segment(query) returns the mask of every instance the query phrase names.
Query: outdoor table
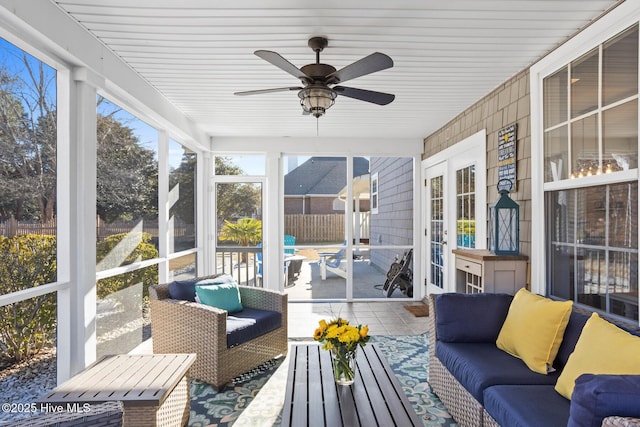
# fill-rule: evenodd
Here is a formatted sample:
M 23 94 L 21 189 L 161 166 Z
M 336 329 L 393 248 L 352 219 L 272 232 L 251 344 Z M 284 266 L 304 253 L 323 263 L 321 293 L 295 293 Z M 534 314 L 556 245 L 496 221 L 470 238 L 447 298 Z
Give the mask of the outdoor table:
M 292 345 L 289 356 L 290 360 L 282 419 L 282 427 L 343 426 L 347 427 L 398 426 L 422 426 L 423 424 L 415 412 L 394 373 L 379 349 L 374 343 L 359 349 L 356 360 L 357 374 L 354 384 L 350 386 L 341 386 L 336 384 L 333 375 L 331 357 L 328 351 L 324 350 L 318 345 Z
M 189 386 L 186 373 L 196 358 L 195 354 L 169 354 L 135 355 L 123 354 L 119 355 L 106 356 L 56 388 L 41 399 L 41 404 L 60 405 L 67 407 L 83 407 L 87 403 L 114 401 L 122 401 L 124 409 L 124 426 L 171 426 L 184 425 L 189 419 Z

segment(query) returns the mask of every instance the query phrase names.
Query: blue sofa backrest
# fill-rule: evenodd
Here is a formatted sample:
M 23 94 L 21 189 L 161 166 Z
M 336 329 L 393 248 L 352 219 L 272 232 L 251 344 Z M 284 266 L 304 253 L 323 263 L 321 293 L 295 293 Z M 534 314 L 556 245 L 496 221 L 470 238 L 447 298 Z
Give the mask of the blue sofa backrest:
M 446 293 L 436 296 L 434 303 L 436 310 L 436 333 L 439 341 L 448 342 L 495 342 L 506 318 L 513 296 L 508 294 L 498 294 L 484 293 L 474 294 Z
M 570 355 L 574 350 L 579 337 L 584 326 L 589 317 L 589 316 L 583 313 L 577 312 L 574 310 L 571 314 L 557 355 L 553 365 L 556 369 L 560 370 L 563 369 Z

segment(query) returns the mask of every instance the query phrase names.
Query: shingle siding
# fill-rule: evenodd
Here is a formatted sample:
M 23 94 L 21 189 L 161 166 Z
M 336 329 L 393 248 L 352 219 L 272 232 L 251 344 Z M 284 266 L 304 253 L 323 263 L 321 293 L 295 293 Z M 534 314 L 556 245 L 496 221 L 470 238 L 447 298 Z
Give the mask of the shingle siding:
M 370 239 L 372 247 L 371 256 L 371 262 L 383 271 L 388 270 L 396 255 L 402 256 L 401 250 L 375 250 L 375 245 L 411 245 L 413 240 L 413 160 L 410 156 L 406 158 L 371 158 L 371 176 L 378 172 L 378 214 L 371 214 L 370 227 Z
M 483 129 L 487 131 L 487 203 L 494 203 L 498 196 L 496 188 L 498 173 L 497 162 L 498 130 L 517 122 L 517 180 L 516 191 L 510 195 L 520 206 L 520 236 L 521 242 L 520 253 L 530 256 L 531 246 L 531 165 L 530 100 L 529 71 L 525 70 L 502 84 L 493 91 L 463 112 L 443 127 L 425 139 L 423 159 L 426 159 Z

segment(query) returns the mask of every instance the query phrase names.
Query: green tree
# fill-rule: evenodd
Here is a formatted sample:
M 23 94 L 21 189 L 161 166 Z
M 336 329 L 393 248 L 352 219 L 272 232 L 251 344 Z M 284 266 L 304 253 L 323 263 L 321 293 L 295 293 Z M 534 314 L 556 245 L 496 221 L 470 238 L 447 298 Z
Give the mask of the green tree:
M 248 216 L 253 216 L 261 209 L 261 191 L 256 185 L 249 183 L 223 183 L 216 186 L 216 200 L 218 224 L 222 224 L 226 220 L 235 220 L 238 218 Z M 216 175 L 239 175 L 244 174 L 242 169 L 232 164 L 230 159 L 225 157 L 216 156 L 215 161 L 215 167 Z
M 219 239 L 222 241 L 230 241 L 242 246 L 256 245 L 262 241 L 262 221 L 252 218 L 245 217 L 238 219 L 235 223 L 225 220 L 225 224 L 222 228 L 219 234 Z M 247 253 L 242 252 L 242 262 L 247 262 Z
M 220 240 L 225 241 L 231 241 L 241 246 L 245 246 L 256 245 L 262 241 L 262 221 L 252 218 L 245 217 L 238 219 L 235 223 L 225 220 L 225 224 L 222 229 L 219 235 Z
M 119 219 L 133 219 L 150 216 L 157 217 L 158 177 L 158 168 L 154 152 L 139 145 L 138 139 L 131 128 L 126 126 L 112 116 L 97 115 L 97 212 L 100 217 L 109 222 Z
M 170 216 L 175 216 L 181 219 L 187 224 L 195 224 L 195 196 L 196 186 L 195 182 L 196 172 L 197 157 L 195 153 L 188 151 L 183 154 L 182 162 L 178 167 L 171 171 L 169 177 L 169 188 L 172 189 L 177 185 L 179 186 L 179 197 L 175 204 L 170 208 Z
M 18 219 L 38 219 L 43 222 L 51 220 L 55 213 L 56 189 L 56 121 L 55 72 L 44 64 L 22 52 L 18 61 L 16 52 L 10 53 L 4 52 L 5 58 L 13 56 L 12 62 L 20 72 L 9 72 L 6 61 L 0 69 L 0 159 L 0 176 L 2 177 L 0 211 L 2 218 L 12 216 Z

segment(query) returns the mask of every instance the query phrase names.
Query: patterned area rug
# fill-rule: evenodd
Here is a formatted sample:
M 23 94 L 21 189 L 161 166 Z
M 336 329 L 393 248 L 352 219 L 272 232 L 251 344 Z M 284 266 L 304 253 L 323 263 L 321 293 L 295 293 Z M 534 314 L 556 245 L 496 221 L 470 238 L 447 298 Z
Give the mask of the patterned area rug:
M 207 384 L 196 380 L 191 380 L 191 413 L 189 425 L 195 427 L 216 426 L 225 427 L 233 425 L 237 427 L 248 426 L 280 426 L 280 418 L 286 384 L 288 359 L 280 359 L 271 361 L 235 379 L 233 386 L 228 386 L 219 393 Z M 457 426 L 440 401 L 431 391 L 427 381 L 428 373 L 428 341 L 424 335 L 411 335 L 407 336 L 373 336 L 370 342 L 375 342 L 383 351 L 415 410 L 425 426 L 439 426 L 453 427 Z

